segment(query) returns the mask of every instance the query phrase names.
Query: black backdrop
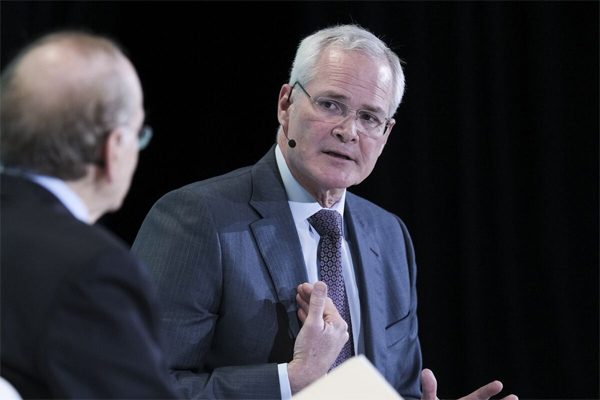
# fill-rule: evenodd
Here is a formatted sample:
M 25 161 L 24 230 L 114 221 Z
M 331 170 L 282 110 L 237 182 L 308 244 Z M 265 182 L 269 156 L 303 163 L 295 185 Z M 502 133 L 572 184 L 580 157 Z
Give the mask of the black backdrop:
M 121 211 L 100 220 L 131 244 L 146 213 L 161 195 L 184 184 L 214 176 L 256 162 L 273 143 L 277 125 L 276 102 L 279 89 L 286 79 L 299 39 L 332 23 L 357 22 L 385 39 L 406 62 L 407 93 L 396 118 L 398 122 L 372 176 L 352 190 L 402 217 L 411 232 L 417 252 L 420 332 L 425 365 L 437 374 L 441 397 L 458 397 L 495 378 L 503 381 L 507 390 L 526 398 L 599 398 L 598 187 L 599 88 L 599 2 L 409 2 L 197 3 L 135 2 L 1 2 L 1 42 L 2 68 L 21 45 L 47 31 L 59 28 L 81 28 L 115 37 L 123 44 L 140 73 L 155 139 L 141 157 L 131 192 Z

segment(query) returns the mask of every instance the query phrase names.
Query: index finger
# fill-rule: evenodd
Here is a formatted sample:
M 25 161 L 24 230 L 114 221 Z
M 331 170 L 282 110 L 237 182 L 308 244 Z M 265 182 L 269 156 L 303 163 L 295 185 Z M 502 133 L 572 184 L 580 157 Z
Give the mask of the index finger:
M 298 286 L 298 293 L 307 304 L 310 302 L 310 297 L 312 293 L 313 287 L 313 286 L 308 283 L 304 283 Z

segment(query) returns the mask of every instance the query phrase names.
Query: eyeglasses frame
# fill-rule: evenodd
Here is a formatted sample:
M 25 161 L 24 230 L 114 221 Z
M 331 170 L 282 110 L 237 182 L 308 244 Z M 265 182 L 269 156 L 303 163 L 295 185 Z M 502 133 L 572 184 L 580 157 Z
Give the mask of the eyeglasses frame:
M 142 151 L 147 147 L 150 142 L 153 135 L 153 130 L 150 125 L 144 124 L 139 130 L 137 134 L 138 142 L 138 151 Z M 102 168 L 106 166 L 104 160 L 98 160 L 95 164 Z
M 317 101 L 310 95 L 299 81 L 296 81 L 291 87 L 288 97 L 288 102 L 290 102 L 291 96 L 294 89 L 297 84 L 311 101 L 313 104 L 318 105 Z M 384 137 L 391 122 L 391 118 L 384 117 L 385 122 L 385 126 L 383 132 L 380 136 L 375 136 L 375 137 L 367 135 L 364 132 L 360 131 L 359 132 L 364 134 L 369 137 L 378 138 Z M 347 111 L 355 111 L 358 119 L 358 113 L 363 109 L 356 110 L 351 108 L 344 103 L 334 99 L 331 99 L 339 104 L 342 104 L 347 107 Z M 349 113 L 345 116 L 349 115 Z

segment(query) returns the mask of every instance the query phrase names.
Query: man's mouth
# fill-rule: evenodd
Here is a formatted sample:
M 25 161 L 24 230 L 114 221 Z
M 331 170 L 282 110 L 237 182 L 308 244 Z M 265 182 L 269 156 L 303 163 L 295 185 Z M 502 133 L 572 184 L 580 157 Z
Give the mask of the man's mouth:
M 345 155 L 329 151 L 324 153 L 333 157 L 339 158 L 345 160 L 352 160 L 351 158 Z

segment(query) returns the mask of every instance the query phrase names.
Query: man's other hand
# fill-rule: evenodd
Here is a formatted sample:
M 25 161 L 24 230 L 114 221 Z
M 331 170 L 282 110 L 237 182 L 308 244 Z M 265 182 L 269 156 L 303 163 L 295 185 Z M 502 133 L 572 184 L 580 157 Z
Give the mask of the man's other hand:
M 467 396 L 461 398 L 461 400 L 486 400 L 498 394 L 502 390 L 503 386 L 500 381 L 494 381 L 483 386 Z M 423 393 L 422 400 L 438 400 L 437 395 L 437 381 L 432 371 L 428 369 L 424 369 L 421 374 L 422 382 L 422 389 Z M 503 400 L 518 400 L 517 396 L 511 394 L 511 395 L 504 397 Z

